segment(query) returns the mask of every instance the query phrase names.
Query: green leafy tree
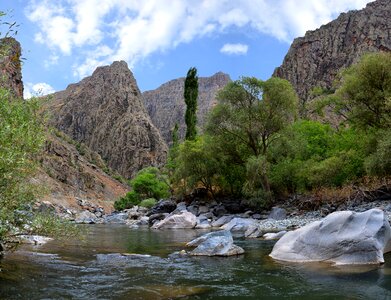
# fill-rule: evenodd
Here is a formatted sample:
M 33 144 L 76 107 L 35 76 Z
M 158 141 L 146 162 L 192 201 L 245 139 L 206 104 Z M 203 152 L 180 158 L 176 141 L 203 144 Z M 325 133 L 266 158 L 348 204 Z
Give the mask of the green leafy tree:
M 179 144 L 179 127 L 178 123 L 175 123 L 175 125 L 172 132 L 172 147 L 177 147 Z
M 28 204 L 35 200 L 37 188 L 29 183 L 29 179 L 35 172 L 37 165 L 37 156 L 42 148 L 45 138 L 43 125 L 41 119 L 38 115 L 39 104 L 35 99 L 27 102 L 13 97 L 11 93 L 7 90 L 0 88 L 0 239 L 6 235 L 15 227 L 22 226 L 21 217 L 17 215 L 17 211 L 23 208 Z
M 273 146 L 271 150 L 271 168 L 270 175 L 272 188 L 279 193 L 303 191 L 324 186 L 339 186 L 349 181 L 357 178 L 363 175 L 363 162 L 367 152 L 366 151 L 368 140 L 368 136 L 352 128 L 341 129 L 337 131 L 327 124 L 323 124 L 316 121 L 300 120 L 289 127 L 283 132 L 281 138 Z
M 139 171 L 135 177 L 135 178 L 130 181 L 130 184 L 133 190 L 129 192 L 124 196 L 117 200 L 114 204 L 114 208 L 117 210 L 122 210 L 130 208 L 136 205 L 141 205 L 147 207 L 151 206 L 152 200 L 150 199 L 159 199 L 168 197 L 170 195 L 169 190 L 170 187 L 168 181 L 167 176 L 161 173 L 159 169 L 155 167 L 148 167 Z
M 335 93 L 331 96 L 326 98 L 325 104 L 333 107 L 337 113 L 353 125 L 363 129 L 374 128 L 391 128 L 391 53 L 380 52 L 371 54 L 364 55 L 358 63 L 353 65 L 342 72 L 338 81 L 338 87 Z
M 184 94 L 185 104 L 186 102 L 185 122 L 187 127 L 186 132 L 186 137 L 185 135 L 186 140 L 195 140 L 197 133 L 196 124 L 197 126 L 197 114 L 196 116 L 197 109 L 198 87 L 198 81 L 197 70 L 194 66 L 188 70 L 187 76 L 185 80 Z
M 297 111 L 297 96 L 289 82 L 285 80 L 277 78 L 271 78 L 267 81 L 263 81 L 255 78 L 245 77 L 240 80 L 228 84 L 218 95 L 219 103 L 212 112 L 207 128 L 208 134 L 225 137 L 244 151 L 245 156 L 254 156 L 265 155 L 270 145 L 278 138 L 278 132 L 294 121 Z
M 297 96 L 289 82 L 285 80 L 277 78 L 271 78 L 267 81 L 263 81 L 255 78 L 245 77 L 240 80 L 228 84 L 218 95 L 219 102 L 212 112 L 208 121 L 207 128 L 207 133 L 214 137 L 223 144 L 222 150 L 224 155 L 228 156 L 231 164 L 245 166 L 250 157 L 256 157 L 255 161 L 261 162 L 256 158 L 263 157 L 267 158 L 270 145 L 280 137 L 280 132 L 295 120 L 297 112 Z M 261 172 L 257 174 L 262 177 L 262 187 L 269 193 L 270 187 L 268 178 L 266 172 Z M 249 182 L 248 187 L 255 187 L 255 185 L 250 184 L 251 178 L 248 178 Z M 247 188 L 247 193 L 249 193 L 249 188 Z
M 374 149 L 376 150 L 368 156 L 365 160 L 365 167 L 368 174 L 378 176 L 385 176 L 391 174 L 391 130 L 382 130 L 377 133 L 378 137 Z
M 178 165 L 174 177 L 178 185 L 182 184 L 182 192 L 186 192 L 195 188 L 201 186 L 208 190 L 214 196 L 214 187 L 216 184 L 216 175 L 218 172 L 218 163 L 214 155 L 209 147 L 210 144 L 206 142 L 205 137 L 201 136 L 191 141 L 186 141 L 179 146 Z
M 140 195 L 134 191 L 130 191 L 125 195 L 114 202 L 114 208 L 118 211 L 131 208 L 136 205 L 137 205 L 141 202 Z
M 145 199 L 150 198 L 158 199 L 165 198 L 169 196 L 169 188 L 168 179 L 162 174 L 158 168 L 154 167 L 148 167 L 143 169 L 137 173 L 136 177 L 130 181 L 131 186 L 136 193 L 140 195 L 141 199 Z

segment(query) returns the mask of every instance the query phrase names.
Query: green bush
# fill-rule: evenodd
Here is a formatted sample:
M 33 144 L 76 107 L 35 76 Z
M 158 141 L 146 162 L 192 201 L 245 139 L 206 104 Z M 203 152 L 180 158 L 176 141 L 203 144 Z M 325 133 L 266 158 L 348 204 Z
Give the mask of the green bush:
M 114 208 L 119 211 L 126 209 L 131 208 L 134 206 L 139 204 L 141 200 L 139 194 L 134 191 L 130 191 L 123 197 L 122 197 L 114 203 Z
M 83 232 L 81 227 L 76 224 L 66 220 L 62 219 L 58 216 L 53 213 L 38 213 L 35 214 L 31 223 L 31 233 L 41 235 L 54 237 L 59 238 L 66 238 L 74 236 L 78 236 L 81 237 Z
M 389 130 L 380 132 L 381 137 L 379 139 L 375 152 L 368 156 L 365 160 L 365 167 L 368 174 L 372 175 L 383 176 L 391 174 L 391 130 Z
M 37 100 L 24 101 L 21 99 L 14 98 L 10 92 L 0 87 L 0 225 L 0 240 L 11 230 L 15 227 L 23 226 L 14 215 L 14 211 L 22 208 L 35 200 L 39 189 L 36 185 L 33 185 L 29 179 L 34 175 L 37 165 L 37 156 L 40 152 L 44 143 L 45 136 L 42 116 L 38 116 L 39 108 L 39 104 Z
M 278 194 L 283 194 L 287 192 L 295 192 L 304 190 L 306 186 L 306 180 L 303 175 L 303 171 L 308 163 L 308 162 L 295 159 L 286 159 L 276 164 L 271 166 L 270 177 L 271 185 L 273 190 Z
M 131 186 L 136 193 L 140 195 L 141 199 L 153 198 L 157 199 L 166 198 L 170 196 L 169 190 L 169 186 L 167 178 L 161 174 L 159 170 L 155 167 L 149 167 L 144 169 L 143 169 L 137 173 L 136 177 L 130 181 Z
M 157 202 L 156 199 L 152 198 L 150 198 L 142 200 L 139 204 L 139 206 L 143 207 L 148 208 L 148 209 L 153 207 Z
M 313 165 L 312 165 L 308 171 L 308 181 L 312 187 L 329 186 L 340 186 L 347 182 L 352 180 L 362 175 L 363 175 L 363 162 L 361 158 L 356 151 L 353 150 L 339 153 L 337 156 L 332 156 Z

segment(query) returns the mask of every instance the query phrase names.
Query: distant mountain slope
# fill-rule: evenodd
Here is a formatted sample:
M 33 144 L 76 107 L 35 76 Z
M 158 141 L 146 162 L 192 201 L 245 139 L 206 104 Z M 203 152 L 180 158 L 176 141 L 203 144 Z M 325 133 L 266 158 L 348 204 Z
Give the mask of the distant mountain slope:
M 169 81 L 158 88 L 154 90 L 143 92 L 144 104 L 151 118 L 153 123 L 160 131 L 167 144 L 172 143 L 172 130 L 177 122 L 180 129 L 179 134 L 182 139 L 185 135 L 186 128 L 184 120 L 185 110 L 186 108 L 183 95 L 184 91 L 184 82 L 185 78 L 180 78 Z M 201 127 L 205 123 L 206 115 L 216 103 L 216 93 L 231 81 L 229 75 L 219 72 L 210 77 L 199 77 L 199 84 L 198 107 L 197 117 L 198 115 L 198 126 Z
M 86 144 L 89 148 L 99 153 L 111 168 L 117 171 L 122 175 L 129 178 L 142 168 L 151 165 L 158 165 L 164 163 L 167 155 L 167 147 L 159 132 L 152 123 L 142 103 L 142 97 L 132 73 L 125 62 L 115 62 L 109 66 L 98 67 L 91 76 L 84 78 L 81 82 L 69 85 L 66 90 L 53 94 L 46 108 L 51 115 L 51 122 L 56 128 L 65 133 L 75 140 Z
M 310 92 L 313 87 L 318 86 L 325 88 L 330 88 L 336 75 L 341 68 L 349 66 L 357 61 L 364 53 L 380 51 L 391 51 L 391 0 L 378 0 L 368 4 L 364 9 L 341 14 L 337 19 L 325 25 L 314 31 L 308 31 L 304 37 L 296 38 L 293 42 L 281 66 L 275 70 L 274 75 L 288 80 L 292 83 L 298 94 L 302 102 L 306 102 L 310 97 Z

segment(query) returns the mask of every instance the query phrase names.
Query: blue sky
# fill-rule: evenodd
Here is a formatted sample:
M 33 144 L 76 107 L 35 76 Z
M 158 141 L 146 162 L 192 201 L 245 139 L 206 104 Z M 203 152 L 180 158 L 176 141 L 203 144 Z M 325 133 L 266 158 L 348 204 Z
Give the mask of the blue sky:
M 253 76 L 263 79 L 269 78 L 275 67 L 280 65 L 293 38 L 304 35 L 307 30 L 313 30 L 335 18 L 342 12 L 363 8 L 371 0 L 185 0 L 1 0 L 0 10 L 8 12 L 8 17 L 5 21 L 16 21 L 19 25 L 17 39 L 21 42 L 25 61 L 23 67 L 23 78 L 25 85 L 25 95 L 36 94 L 44 94 L 59 90 L 65 89 L 68 84 L 76 82 L 92 73 L 97 66 L 110 64 L 113 60 L 125 60 L 133 72 L 141 91 L 153 89 L 172 79 L 185 76 L 188 69 L 193 66 L 197 67 L 199 76 L 210 76 L 219 71 L 227 72 L 234 80 L 241 76 Z M 1 32 L 3 35 L 6 28 L 2 26 Z

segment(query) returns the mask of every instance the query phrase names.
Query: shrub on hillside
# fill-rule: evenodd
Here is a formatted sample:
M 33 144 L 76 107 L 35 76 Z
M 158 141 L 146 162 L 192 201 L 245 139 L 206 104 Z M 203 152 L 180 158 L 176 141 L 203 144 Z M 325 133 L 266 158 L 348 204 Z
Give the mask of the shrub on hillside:
M 114 208 L 119 211 L 126 209 L 131 208 L 134 206 L 139 204 L 141 200 L 140 201 L 140 196 L 135 191 L 131 191 L 126 194 L 126 195 L 122 197 L 114 203 Z
M 136 193 L 140 195 L 141 199 L 153 198 L 157 199 L 166 198 L 170 196 L 169 189 L 169 185 L 166 178 L 161 174 L 158 168 L 154 167 L 149 167 L 144 169 L 143 169 L 137 173 L 136 177 L 130 181 L 131 186 Z
M 152 198 L 150 198 L 142 200 L 139 204 L 139 206 L 144 207 L 149 209 L 153 207 L 157 202 L 156 199 Z
M 376 151 L 366 158 L 365 163 L 365 167 L 368 174 L 373 175 L 382 176 L 391 174 L 391 129 L 381 133 L 381 137 L 378 142 L 376 149 Z

